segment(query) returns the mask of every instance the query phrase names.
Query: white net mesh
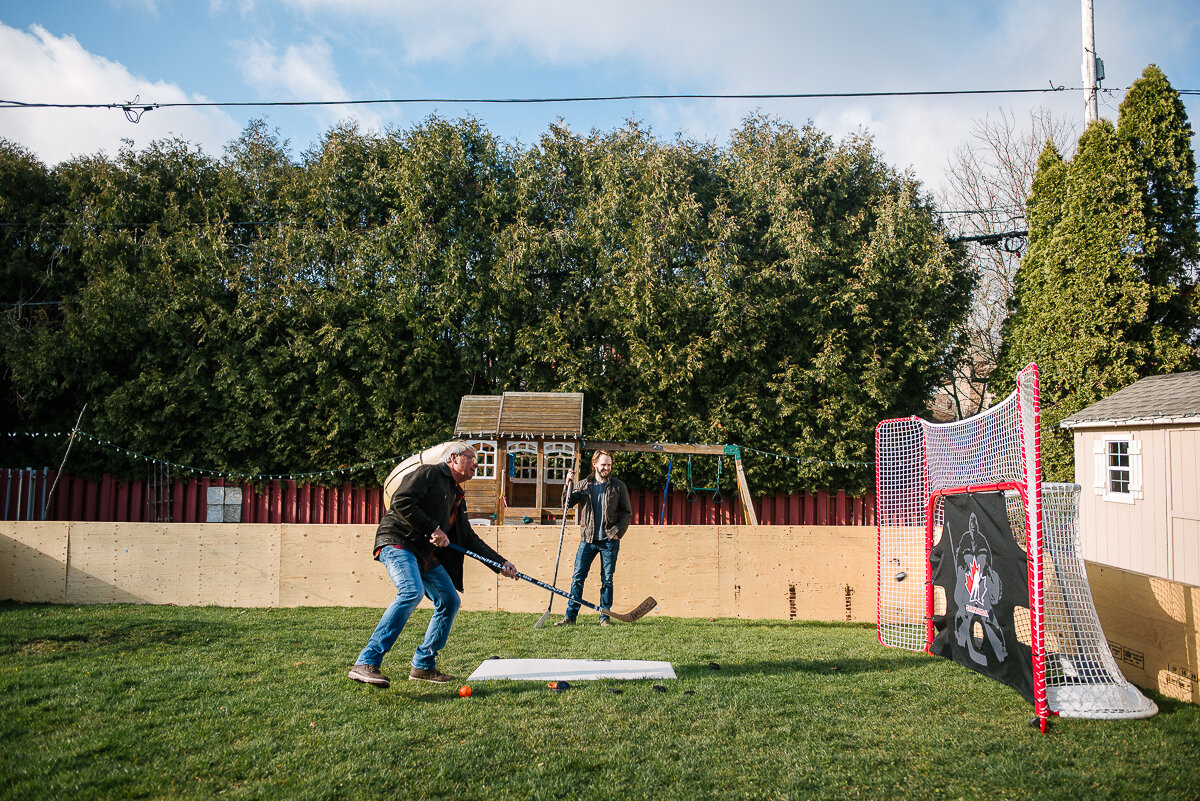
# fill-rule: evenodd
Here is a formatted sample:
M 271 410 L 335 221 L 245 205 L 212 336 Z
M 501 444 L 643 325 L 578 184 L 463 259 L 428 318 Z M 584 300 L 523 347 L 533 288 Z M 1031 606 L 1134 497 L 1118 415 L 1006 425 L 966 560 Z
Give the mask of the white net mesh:
M 917 418 L 883 421 L 876 429 L 877 510 L 878 522 L 878 637 L 883 645 L 924 652 L 932 641 L 933 592 L 930 583 L 927 536 L 938 536 L 942 523 L 942 503 L 935 503 L 930 510 L 931 528 L 925 531 L 930 496 L 939 491 L 1008 483 L 1021 484 L 1025 498 L 1015 491 L 1005 493 L 1014 539 L 1029 553 L 1041 556 L 1030 571 L 1030 614 L 1017 622 L 1019 638 L 1034 646 L 1034 674 L 1043 673 L 1037 694 L 1053 712 L 1073 717 L 1142 717 L 1154 714 L 1157 707 L 1123 678 L 1108 647 L 1093 604 L 1080 551 L 1077 508 L 1078 488 L 1070 484 L 1041 484 L 1036 366 L 1029 366 L 1018 375 L 1018 390 L 980 415 L 950 424 L 934 424 Z
M 1156 705 L 1125 680 L 1118 667 L 1099 623 L 1082 558 L 1078 521 L 1079 485 L 1047 483 L 1042 485 L 1044 544 L 1045 681 L 1049 708 L 1065 717 L 1104 718 L 1130 718 L 1149 717 L 1157 712 Z

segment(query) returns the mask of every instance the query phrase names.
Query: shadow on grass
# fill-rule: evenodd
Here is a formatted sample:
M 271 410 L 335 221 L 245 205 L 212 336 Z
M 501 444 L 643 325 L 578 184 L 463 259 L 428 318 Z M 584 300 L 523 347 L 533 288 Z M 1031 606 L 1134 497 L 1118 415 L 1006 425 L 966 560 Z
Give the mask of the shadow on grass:
M 51 658 L 70 658 L 79 652 L 112 650 L 122 652 L 164 646 L 187 646 L 232 638 L 237 628 L 229 623 L 184 618 L 168 612 L 156 620 L 146 620 L 147 613 L 157 608 L 138 605 L 136 619 L 123 620 L 107 615 L 104 620 L 71 618 L 61 613 L 65 607 L 50 605 L 30 605 L 5 602 L 0 605 L 0 613 L 13 609 L 45 611 L 47 616 L 35 630 L 24 619 L 21 631 L 9 630 L 0 636 L 0 656 L 21 656 Z
M 825 676 L 838 673 L 848 675 L 889 672 L 896 673 L 927 668 L 930 662 L 907 654 L 885 654 L 878 657 L 865 658 L 823 659 L 806 660 L 800 659 L 744 662 L 731 664 L 708 663 L 698 664 L 675 664 L 676 677 L 694 679 L 719 676 L 728 677 L 808 674 Z M 719 664 L 717 668 L 711 666 Z

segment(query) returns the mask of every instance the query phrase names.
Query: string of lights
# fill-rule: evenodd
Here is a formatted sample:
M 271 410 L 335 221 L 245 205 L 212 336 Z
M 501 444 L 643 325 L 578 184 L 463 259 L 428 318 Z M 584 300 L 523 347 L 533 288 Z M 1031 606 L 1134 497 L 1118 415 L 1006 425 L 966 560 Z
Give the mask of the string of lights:
M 844 467 L 859 467 L 872 466 L 873 462 L 861 461 L 833 460 L 826 460 L 809 457 L 798 457 L 785 454 L 763 451 L 743 446 L 741 449 L 746 452 L 754 453 L 760 456 L 773 458 L 777 461 L 785 461 L 806 464 L 813 464 Z
M 369 462 L 301 473 L 261 473 L 212 469 L 172 462 L 168 459 L 151 456 L 125 447 L 77 428 L 74 435 L 134 459 L 164 465 L 174 470 L 222 478 L 246 478 L 256 480 L 299 480 L 341 475 L 377 468 L 382 465 L 393 465 L 426 449 L 422 448 L 408 454 Z M 871 466 L 872 462 L 837 460 L 828 460 L 777 453 L 741 446 L 741 451 L 776 460 L 802 464 L 826 465 L 847 468 Z M 10 432 L 6 435 L 11 438 L 19 437 L 61 439 L 69 436 L 71 432 Z M 652 445 L 656 443 L 646 442 L 630 444 Z
M 234 471 L 200 467 L 173 462 L 168 459 L 151 456 L 125 447 L 77 428 L 74 435 L 137 460 L 149 462 L 166 466 L 173 470 L 205 476 L 224 478 L 242 478 L 254 480 L 294 480 L 309 479 L 348 474 L 373 469 L 383 465 L 394 465 L 425 449 L 420 449 L 408 454 L 375 461 L 299 473 L 262 473 L 250 471 Z M 70 432 L 9 432 L 9 438 L 20 437 L 60 439 L 70 436 Z

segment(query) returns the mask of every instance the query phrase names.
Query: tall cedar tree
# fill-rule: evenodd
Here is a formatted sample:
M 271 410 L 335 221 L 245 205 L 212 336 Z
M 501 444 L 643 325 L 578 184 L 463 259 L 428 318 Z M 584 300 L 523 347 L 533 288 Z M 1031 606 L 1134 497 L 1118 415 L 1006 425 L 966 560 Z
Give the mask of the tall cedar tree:
M 373 134 L 338 125 L 298 158 L 263 123 L 254 123 L 216 160 L 176 140 L 109 158 L 82 158 L 47 170 L 9 147 L 5 170 L 33 177 L 0 185 L 6 209 L 38 209 L 21 193 L 44 184 L 41 238 L 35 248 L 10 237 L 3 259 L 14 280 L 33 287 L 51 273 L 71 277 L 61 310 L 12 328 L 5 364 L 21 427 L 67 429 L 82 402 L 90 403 L 84 429 L 135 451 L 238 474 L 307 473 L 381 459 L 375 480 L 390 469 L 389 460 L 450 437 L 460 396 L 518 390 L 584 392 L 588 437 L 730 443 L 802 457 L 790 467 L 749 455 L 749 474 L 757 492 L 868 487 L 873 424 L 884 417 L 917 413 L 944 373 L 955 327 L 965 312 L 972 282 L 962 252 L 950 246 L 917 181 L 884 165 L 865 136 L 836 142 L 814 129 L 751 117 L 724 147 L 658 140 L 634 121 L 612 131 L 578 135 L 556 124 L 532 147 L 504 146 L 473 120 L 447 121 L 434 117 L 408 130 Z M 138 477 L 143 466 L 112 450 L 87 446 L 72 454 L 72 467 Z M 665 458 L 623 461 L 621 470 L 632 482 L 662 485 Z M 716 459 L 696 464 L 695 483 L 713 487 Z
M 999 370 L 1011 377 L 1027 362 L 1038 362 L 1041 381 L 1043 466 L 1048 480 L 1073 480 L 1074 462 L 1071 435 L 1059 427 L 1060 420 L 1145 376 L 1182 371 L 1196 367 L 1198 309 L 1195 296 L 1196 276 L 1195 163 L 1190 147 L 1191 132 L 1179 97 L 1156 67 L 1150 66 L 1132 89 L 1120 109 L 1120 129 L 1104 119 L 1091 124 L 1080 139 L 1075 157 L 1066 164 L 1051 145 L 1043 153 L 1028 204 L 1030 246 L 1017 274 L 1011 315 L 1006 323 Z

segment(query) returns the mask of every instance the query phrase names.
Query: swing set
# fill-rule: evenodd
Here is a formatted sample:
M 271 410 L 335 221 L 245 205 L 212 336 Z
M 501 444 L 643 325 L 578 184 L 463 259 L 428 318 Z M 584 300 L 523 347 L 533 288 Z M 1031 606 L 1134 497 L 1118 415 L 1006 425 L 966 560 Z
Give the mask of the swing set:
M 733 445 L 710 445 L 663 443 L 593 442 L 583 442 L 584 450 L 607 450 L 613 452 L 663 453 L 669 455 L 667 478 L 659 519 L 660 526 L 665 518 L 666 499 L 669 492 L 674 459 L 678 456 L 687 456 L 687 496 L 689 503 L 700 499 L 698 494 L 712 492 L 712 502 L 719 505 L 724 500 L 720 491 L 720 478 L 722 473 L 724 456 L 733 458 L 737 478 L 738 496 L 743 520 L 749 525 L 759 525 L 745 476 L 740 447 Z M 718 463 L 716 487 L 696 487 L 692 478 L 692 455 L 699 456 L 718 456 Z

